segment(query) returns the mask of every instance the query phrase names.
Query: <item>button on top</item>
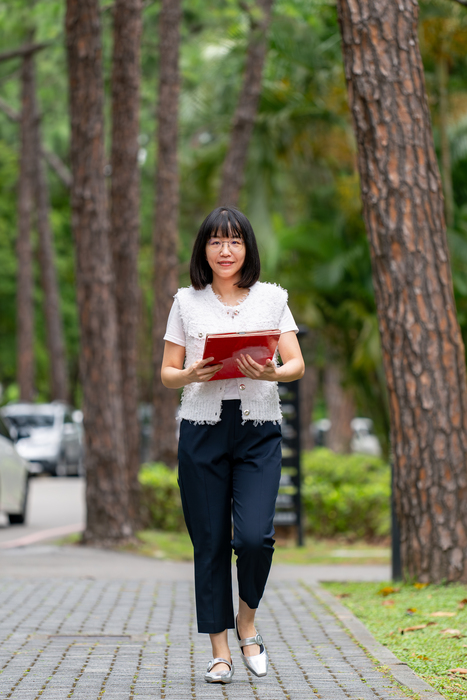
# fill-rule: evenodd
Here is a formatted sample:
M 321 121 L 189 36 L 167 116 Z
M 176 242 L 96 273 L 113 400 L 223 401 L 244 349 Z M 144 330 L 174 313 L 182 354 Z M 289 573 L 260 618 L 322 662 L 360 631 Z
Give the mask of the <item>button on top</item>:
M 244 415 L 247 416 L 251 413 L 250 412 L 248 409 L 244 411 Z
M 239 388 L 241 389 L 239 390 L 243 390 L 245 389 L 245 385 L 244 384 L 240 384 Z

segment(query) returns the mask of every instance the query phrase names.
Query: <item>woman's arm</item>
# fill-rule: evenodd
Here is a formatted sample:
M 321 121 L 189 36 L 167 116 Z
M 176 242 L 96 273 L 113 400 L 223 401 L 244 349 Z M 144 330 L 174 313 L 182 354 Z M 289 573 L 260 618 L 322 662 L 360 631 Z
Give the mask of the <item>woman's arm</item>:
M 256 362 L 248 355 L 242 355 L 238 363 L 239 368 L 246 377 L 253 379 L 272 381 L 290 382 L 302 377 L 305 371 L 305 367 L 300 347 L 296 335 L 294 331 L 289 331 L 281 334 L 278 346 L 283 365 L 276 368 L 272 360 L 267 360 L 266 365 L 263 366 Z
M 222 366 L 221 363 L 205 369 L 205 365 L 213 360 L 213 357 L 197 361 L 187 368 L 183 368 L 185 356 L 185 347 L 165 340 L 165 345 L 161 371 L 161 379 L 164 386 L 175 389 L 181 388 L 191 383 L 209 381 Z

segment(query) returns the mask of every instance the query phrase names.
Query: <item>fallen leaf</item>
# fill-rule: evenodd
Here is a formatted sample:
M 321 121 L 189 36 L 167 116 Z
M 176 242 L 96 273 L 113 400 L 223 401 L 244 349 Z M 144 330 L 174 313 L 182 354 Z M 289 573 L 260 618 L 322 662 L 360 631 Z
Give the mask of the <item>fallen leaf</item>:
M 452 638 L 456 638 L 460 639 L 463 636 L 460 630 L 456 629 L 448 628 L 446 629 L 441 631 L 442 634 L 448 636 Z
M 421 660 L 432 661 L 432 659 L 426 656 L 421 654 L 417 654 L 414 652 L 412 652 L 412 656 Z
M 467 603 L 467 598 L 462 599 L 464 600 L 459 601 L 458 605 L 459 609 L 463 609 Z
M 428 583 L 421 583 L 417 582 L 413 584 L 416 589 L 420 590 L 425 588 L 430 584 Z
M 345 598 L 349 598 L 350 596 L 350 594 L 348 593 L 339 593 L 341 594 L 336 594 L 335 597 L 339 599 Z
M 395 601 L 391 599 L 385 599 L 387 600 L 383 600 L 381 604 L 384 606 L 391 606 L 395 604 Z
M 448 673 L 458 673 L 463 675 L 467 674 L 467 668 L 463 668 L 457 667 L 459 668 L 454 668 L 449 670 Z
M 400 591 L 400 588 L 396 588 L 389 586 L 385 587 L 384 587 L 378 591 L 378 594 L 385 596 L 387 596 L 393 593 L 396 593 Z
M 436 625 L 436 623 L 432 622 L 428 623 L 412 626 L 405 628 L 399 628 L 399 632 L 402 634 L 406 632 L 420 630 L 432 625 Z
M 437 611 L 430 614 L 430 616 L 435 617 L 452 617 L 456 615 L 456 613 L 454 612 Z

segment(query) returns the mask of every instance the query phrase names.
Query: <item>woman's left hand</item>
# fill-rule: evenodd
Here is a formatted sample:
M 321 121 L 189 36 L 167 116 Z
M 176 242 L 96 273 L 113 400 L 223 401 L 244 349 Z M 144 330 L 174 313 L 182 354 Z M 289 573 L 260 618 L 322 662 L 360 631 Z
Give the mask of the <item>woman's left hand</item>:
M 242 374 L 251 379 L 267 381 L 278 381 L 279 377 L 277 372 L 277 368 L 272 360 L 267 360 L 265 365 L 261 365 L 253 360 L 250 355 L 242 355 L 237 360 L 237 365 Z

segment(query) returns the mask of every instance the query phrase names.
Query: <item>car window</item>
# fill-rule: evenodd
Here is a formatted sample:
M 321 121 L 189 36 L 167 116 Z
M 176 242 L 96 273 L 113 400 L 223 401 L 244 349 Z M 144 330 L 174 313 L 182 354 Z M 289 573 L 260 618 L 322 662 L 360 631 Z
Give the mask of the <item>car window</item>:
M 23 415 L 9 415 L 7 420 L 19 430 L 26 428 L 34 428 L 53 427 L 54 421 L 54 414 L 25 414 Z
M 70 412 L 66 411 L 65 414 L 64 419 L 64 423 L 73 423 L 72 417 Z
M 10 434 L 7 427 L 1 417 L 0 418 L 0 435 L 10 440 L 11 439 Z

